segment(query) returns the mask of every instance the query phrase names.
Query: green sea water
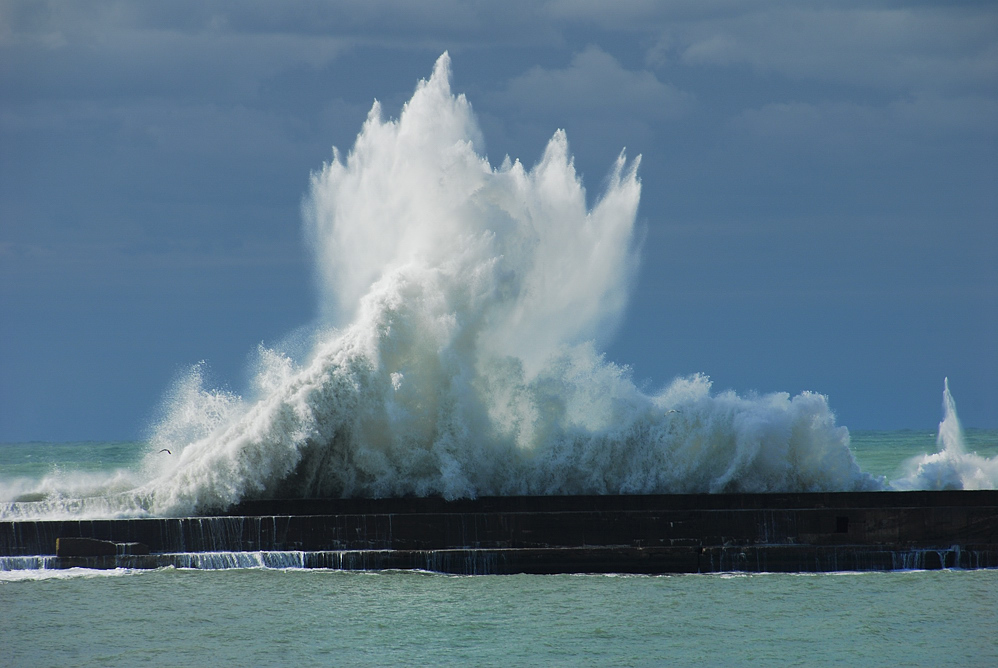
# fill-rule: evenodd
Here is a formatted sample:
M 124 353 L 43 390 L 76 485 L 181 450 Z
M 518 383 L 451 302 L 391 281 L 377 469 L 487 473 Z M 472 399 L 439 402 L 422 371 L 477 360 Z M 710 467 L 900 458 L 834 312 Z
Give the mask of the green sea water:
M 998 571 L 948 571 L 805 575 L 669 576 L 450 576 L 411 572 L 354 573 L 329 571 L 166 571 L 65 574 L 42 580 L 0 583 L 0 666 L 187 666 L 207 664 L 241 666 L 394 666 L 399 665 L 500 666 L 998 666 Z
M 0 573 L 0 666 L 188 666 L 205 664 L 251 666 L 315 665 L 342 666 L 446 665 L 517 666 L 695 666 L 998 666 L 998 570 L 860 573 L 645 576 L 566 575 L 556 576 L 454 576 L 415 572 L 355 572 L 249 569 L 202 571 L 169 568 L 155 571 L 17 571 Z M 0 481 L 86 475 L 139 466 L 150 446 L 140 442 L 0 445 Z M 934 432 L 853 432 L 852 449 L 862 469 L 891 479 L 902 474 L 909 459 L 937 451 Z M 966 450 L 989 458 L 998 455 L 998 430 L 968 430 L 964 436 Z

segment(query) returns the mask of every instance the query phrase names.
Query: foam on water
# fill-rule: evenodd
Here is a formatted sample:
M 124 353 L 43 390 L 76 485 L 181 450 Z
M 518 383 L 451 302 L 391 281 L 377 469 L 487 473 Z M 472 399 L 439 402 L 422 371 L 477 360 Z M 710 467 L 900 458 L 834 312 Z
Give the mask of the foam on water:
M 140 483 L 126 491 L 112 485 L 83 499 L 55 492 L 42 502 L 7 505 L 7 515 L 173 515 L 221 509 L 248 497 L 442 495 L 448 498 L 496 495 L 883 489 L 886 481 L 861 472 L 850 450 L 847 429 L 837 426 L 825 396 L 812 393 L 751 396 L 713 392 L 706 376 L 681 377 L 656 392 L 644 393 L 632 382 L 629 369 L 607 361 L 599 351 L 621 319 L 637 263 L 634 228 L 639 199 L 638 159 L 628 161 L 623 152 L 611 168 L 605 190 L 590 209 L 563 131 L 556 131 L 539 162 L 529 170 L 508 157 L 496 168 L 483 155 L 481 135 L 468 100 L 450 90 L 448 56 L 444 54 L 396 119 L 384 119 L 376 102 L 347 157 L 334 150 L 332 161 L 313 174 L 303 213 L 314 256 L 325 321 L 307 355 L 261 348 L 254 388 L 246 398 L 205 387 L 200 364 L 174 388 L 165 419 L 156 427 Z
M 128 576 L 133 576 L 145 572 L 141 570 L 120 568 L 110 569 L 71 568 L 63 569 L 46 567 L 43 562 L 48 557 L 36 557 L 24 558 L 25 563 L 29 560 L 37 560 L 36 563 L 17 564 L 12 557 L 5 558 L 9 563 L 10 568 L 5 568 L 0 565 L 0 585 L 12 582 L 101 578 Z

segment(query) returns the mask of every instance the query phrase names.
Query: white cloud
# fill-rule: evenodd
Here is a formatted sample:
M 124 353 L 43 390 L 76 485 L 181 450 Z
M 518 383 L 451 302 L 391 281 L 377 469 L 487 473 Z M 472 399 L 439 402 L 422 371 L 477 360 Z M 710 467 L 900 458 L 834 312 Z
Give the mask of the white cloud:
M 618 114 L 650 120 L 664 120 L 677 118 L 689 112 L 694 105 L 694 96 L 660 81 L 653 72 L 627 70 L 612 56 L 595 46 L 591 46 L 574 56 L 569 66 L 563 69 L 547 69 L 536 67 L 509 82 L 505 98 L 521 110 L 541 114 L 555 113 L 562 116 L 598 116 Z
M 645 55 L 650 66 L 663 67 L 673 64 L 717 67 L 746 66 L 758 73 L 775 74 L 798 80 L 815 80 L 914 93 L 957 91 L 965 94 L 998 85 L 998 4 L 983 2 L 898 3 L 882 0 L 804 3 L 785 0 L 682 0 L 666 3 L 643 0 L 626 0 L 610 3 L 593 0 L 555 0 L 544 7 L 547 14 L 565 25 L 580 24 L 630 33 L 636 41 L 653 40 Z
M 998 76 L 998 15 L 992 6 L 972 8 L 798 8 L 767 8 L 682 23 L 664 29 L 661 43 L 651 50 L 650 61 L 662 62 L 664 53 L 670 53 L 687 65 L 700 66 L 746 65 L 761 73 L 775 73 L 797 80 L 815 80 L 918 93 L 973 90 L 983 86 L 993 88 Z

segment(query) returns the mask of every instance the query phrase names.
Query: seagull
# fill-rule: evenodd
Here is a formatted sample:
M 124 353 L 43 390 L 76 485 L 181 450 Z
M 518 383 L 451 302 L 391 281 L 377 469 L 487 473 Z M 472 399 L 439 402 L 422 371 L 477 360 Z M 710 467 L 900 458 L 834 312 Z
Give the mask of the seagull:
M 165 452 L 168 454 L 172 455 L 172 452 L 168 449 L 164 448 L 159 451 L 160 453 Z

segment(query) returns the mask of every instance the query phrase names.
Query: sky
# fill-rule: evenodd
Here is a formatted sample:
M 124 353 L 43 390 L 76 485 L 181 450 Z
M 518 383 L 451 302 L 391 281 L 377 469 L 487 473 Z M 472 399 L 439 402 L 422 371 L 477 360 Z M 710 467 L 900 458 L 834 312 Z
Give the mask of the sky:
M 840 423 L 852 429 L 934 429 L 942 416 L 943 379 L 947 376 L 965 426 L 998 428 L 998 6 L 991 2 L 655 2 L 651 0 L 518 2 L 295 1 L 53 2 L 0 0 L 0 442 L 141 439 L 160 416 L 170 387 L 192 365 L 205 360 L 212 384 L 240 393 L 259 344 L 274 345 L 314 322 L 321 308 L 300 214 L 311 174 L 332 158 L 332 147 L 349 150 L 375 98 L 394 117 L 444 50 L 452 56 L 453 90 L 466 94 L 478 117 L 490 161 L 497 166 L 506 154 L 532 166 L 557 128 L 563 128 L 592 201 L 620 151 L 642 156 L 641 249 L 629 306 L 606 358 L 629 366 L 638 384 L 652 392 L 678 376 L 707 373 L 718 391 L 825 393 Z

